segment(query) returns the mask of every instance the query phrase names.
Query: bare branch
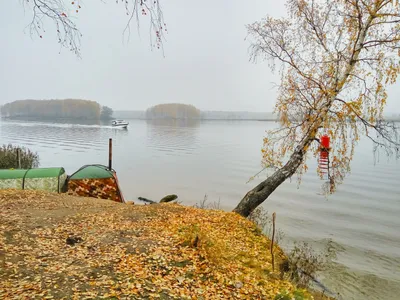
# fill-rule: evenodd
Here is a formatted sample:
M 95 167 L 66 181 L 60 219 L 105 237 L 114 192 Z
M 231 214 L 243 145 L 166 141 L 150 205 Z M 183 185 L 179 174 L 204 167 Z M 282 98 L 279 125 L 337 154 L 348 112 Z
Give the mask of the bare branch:
M 62 0 L 22 0 L 23 7 L 29 6 L 32 12 L 32 20 L 29 25 L 31 35 L 35 35 L 41 38 L 45 37 L 47 33 L 45 29 L 45 21 L 53 21 L 60 46 L 68 49 L 73 52 L 79 57 L 81 52 L 80 46 L 82 34 L 76 25 L 75 20 L 82 7 L 79 0 L 70 2 L 68 6 L 66 1 Z M 151 46 L 163 49 L 163 40 L 165 40 L 165 34 L 167 30 L 159 0 L 116 0 L 117 4 L 123 1 L 126 13 L 129 16 L 123 34 L 128 34 L 128 41 L 130 36 L 130 25 L 135 16 L 139 31 L 139 13 L 142 14 L 143 18 L 147 18 L 150 24 L 149 29 Z

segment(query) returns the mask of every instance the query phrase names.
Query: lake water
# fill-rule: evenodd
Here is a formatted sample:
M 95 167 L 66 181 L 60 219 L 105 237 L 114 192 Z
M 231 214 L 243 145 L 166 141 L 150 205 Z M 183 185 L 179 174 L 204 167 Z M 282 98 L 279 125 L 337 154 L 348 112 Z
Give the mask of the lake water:
M 171 123 L 167 124 L 152 123 L 140 120 L 131 120 L 128 130 L 114 128 L 104 125 L 89 125 L 1 120 L 0 125 L 0 144 L 11 143 L 29 147 L 39 153 L 42 167 L 63 166 L 69 175 L 85 164 L 98 163 L 108 165 L 108 139 L 113 137 L 113 167 L 117 172 L 122 190 L 126 199 L 136 200 L 139 195 L 157 201 L 167 194 L 176 193 L 184 205 L 193 205 L 200 202 L 206 193 L 210 202 L 219 201 L 221 209 L 232 210 L 248 190 L 265 178 L 266 174 L 248 183 L 249 178 L 261 170 L 261 154 L 262 138 L 266 129 L 275 127 L 274 122 L 240 121 L 212 121 L 190 124 Z M 289 247 L 293 241 L 308 241 L 318 250 L 329 243 L 337 250 L 337 258 L 331 269 L 322 275 L 322 281 L 330 290 L 340 293 L 344 299 L 400 299 L 400 162 L 382 157 L 375 165 L 371 143 L 364 139 L 358 145 L 350 174 L 335 194 L 327 199 L 319 194 L 322 182 L 315 172 L 316 163 L 313 159 L 309 164 L 310 171 L 305 175 L 299 189 L 295 179 L 280 186 L 263 205 L 266 210 L 277 213 L 277 226 L 285 233 L 283 246 Z

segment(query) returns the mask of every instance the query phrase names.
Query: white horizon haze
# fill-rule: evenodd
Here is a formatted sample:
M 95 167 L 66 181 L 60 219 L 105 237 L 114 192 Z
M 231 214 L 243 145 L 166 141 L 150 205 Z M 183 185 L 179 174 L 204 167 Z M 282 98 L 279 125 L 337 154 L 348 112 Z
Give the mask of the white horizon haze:
M 77 23 L 83 35 L 81 40 L 82 58 L 78 58 L 67 49 L 60 49 L 56 37 L 54 24 L 49 20 L 45 22 L 46 32 L 41 39 L 35 35 L 30 36 L 28 26 L 33 14 L 18 1 L 8 1 L 0 12 L 0 33 L 3 38 L 3 46 L 0 50 L 0 105 L 17 100 L 34 99 L 60 99 L 71 98 L 93 100 L 117 110 L 144 110 L 156 104 L 176 102 L 190 104 L 204 111 L 238 111 L 269 112 L 273 110 L 277 94 L 273 84 L 279 82 L 279 74 L 273 74 L 265 61 L 249 62 L 249 41 L 244 40 L 247 34 L 245 26 L 268 15 L 276 17 L 285 15 L 285 1 L 255 0 L 245 2 L 236 0 L 190 2 L 184 1 L 161 1 L 168 32 L 164 44 L 164 52 L 150 49 L 149 28 L 145 17 L 140 16 L 140 37 L 135 22 L 131 24 L 130 42 L 124 40 L 123 32 L 128 20 L 123 5 L 110 1 L 82 2 L 82 9 L 77 15 Z M 385 114 L 400 112 L 400 103 L 395 100 L 400 91 L 398 84 L 390 87 Z

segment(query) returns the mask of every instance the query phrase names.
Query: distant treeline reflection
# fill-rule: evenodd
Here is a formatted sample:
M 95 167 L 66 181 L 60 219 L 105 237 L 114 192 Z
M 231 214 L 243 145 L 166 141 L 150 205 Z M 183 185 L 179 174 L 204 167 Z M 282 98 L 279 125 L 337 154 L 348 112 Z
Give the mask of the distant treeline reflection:
M 200 125 L 200 120 L 198 119 L 147 119 L 146 122 L 148 125 L 157 126 L 161 126 L 180 127 L 196 127 Z

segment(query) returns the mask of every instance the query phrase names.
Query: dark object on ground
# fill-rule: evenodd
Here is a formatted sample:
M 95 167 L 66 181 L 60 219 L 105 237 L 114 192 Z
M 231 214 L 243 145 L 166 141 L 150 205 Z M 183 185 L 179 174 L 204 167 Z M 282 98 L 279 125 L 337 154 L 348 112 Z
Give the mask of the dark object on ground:
M 66 240 L 66 242 L 67 244 L 72 246 L 76 244 L 77 243 L 81 242 L 84 240 L 80 237 L 76 236 L 69 236 Z
M 160 202 L 161 203 L 170 202 L 177 199 L 178 197 L 177 195 L 173 194 L 169 195 L 168 195 L 161 199 Z
M 199 238 L 197 234 L 192 244 L 193 246 L 193 247 L 197 248 L 199 242 Z
M 154 201 L 143 197 L 138 197 L 139 200 L 150 203 L 151 204 L 153 204 L 158 203 Z
M 159 203 L 163 203 L 170 202 L 177 199 L 178 197 L 177 195 L 173 194 L 163 197 L 159 202 L 158 202 L 142 197 L 138 197 L 139 200 L 150 203 L 151 204 Z

